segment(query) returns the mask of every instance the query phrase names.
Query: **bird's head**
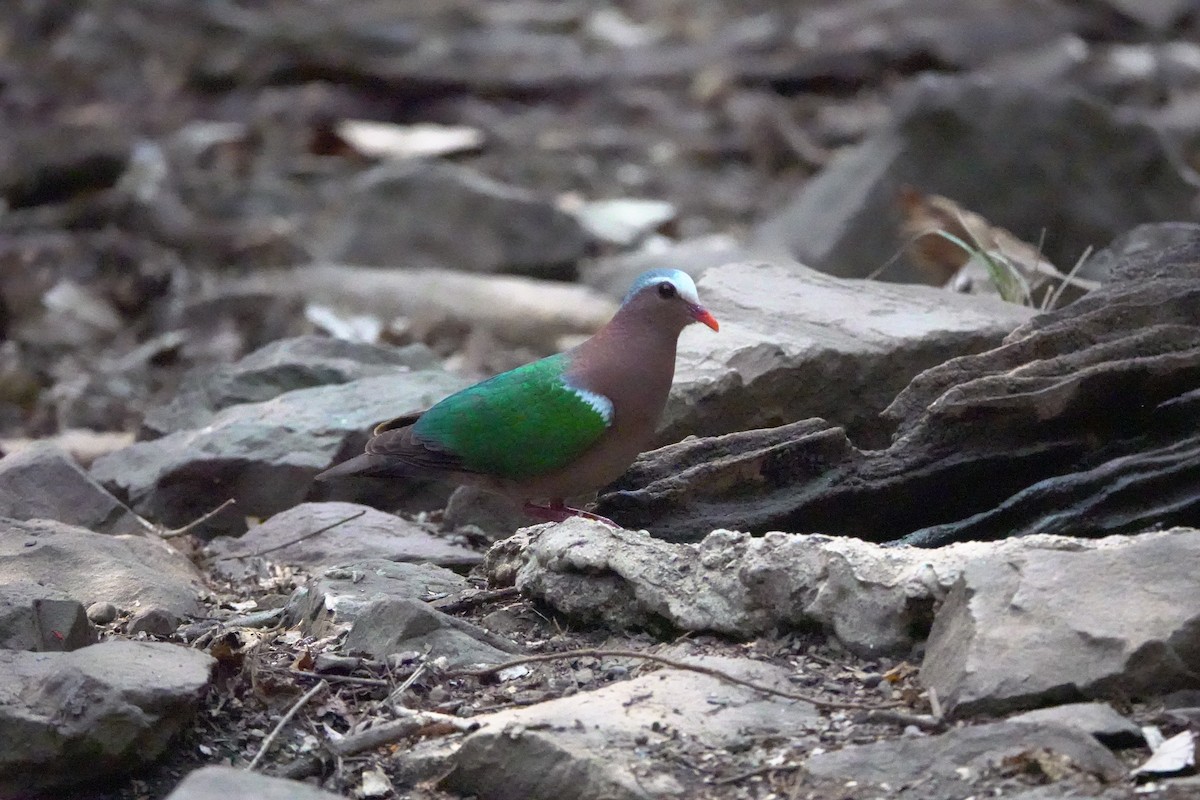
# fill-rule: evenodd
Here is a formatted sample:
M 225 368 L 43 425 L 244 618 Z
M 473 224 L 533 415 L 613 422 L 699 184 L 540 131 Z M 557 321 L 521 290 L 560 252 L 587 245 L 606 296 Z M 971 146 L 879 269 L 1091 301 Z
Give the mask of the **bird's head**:
M 653 319 L 656 324 L 672 326 L 678 331 L 694 322 L 701 322 L 715 331 L 719 330 L 718 320 L 700 303 L 695 283 L 689 275 L 677 269 L 658 269 L 642 273 L 636 280 L 622 302 L 622 311 Z

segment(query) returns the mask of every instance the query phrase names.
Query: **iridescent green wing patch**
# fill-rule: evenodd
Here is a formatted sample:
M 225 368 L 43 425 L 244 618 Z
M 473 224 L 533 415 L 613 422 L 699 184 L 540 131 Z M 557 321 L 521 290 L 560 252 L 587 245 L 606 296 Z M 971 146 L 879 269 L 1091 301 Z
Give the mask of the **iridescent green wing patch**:
M 581 456 L 611 426 L 612 404 L 607 397 L 571 386 L 563 378 L 568 362 L 562 353 L 518 368 L 451 395 L 421 416 L 413 427 L 413 435 L 455 455 L 469 471 L 518 480 L 558 470 Z

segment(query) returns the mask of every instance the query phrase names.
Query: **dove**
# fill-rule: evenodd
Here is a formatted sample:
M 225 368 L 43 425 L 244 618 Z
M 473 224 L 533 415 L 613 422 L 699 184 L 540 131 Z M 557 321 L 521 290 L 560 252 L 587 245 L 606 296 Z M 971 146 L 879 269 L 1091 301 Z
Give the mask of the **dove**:
M 567 504 L 566 499 L 595 492 L 620 476 L 641 452 L 651 445 L 674 378 L 677 342 L 682 329 L 697 321 L 718 332 L 717 319 L 701 304 L 693 279 L 678 269 L 659 269 L 643 273 L 636 279 L 613 318 L 588 339 L 571 349 L 510 370 L 450 395 L 423 412 L 409 414 L 377 425 L 363 453 L 319 474 L 317 480 L 355 476 L 438 479 L 475 485 L 521 503 L 525 513 L 535 519 L 560 522 L 576 514 L 617 526 L 612 521 Z

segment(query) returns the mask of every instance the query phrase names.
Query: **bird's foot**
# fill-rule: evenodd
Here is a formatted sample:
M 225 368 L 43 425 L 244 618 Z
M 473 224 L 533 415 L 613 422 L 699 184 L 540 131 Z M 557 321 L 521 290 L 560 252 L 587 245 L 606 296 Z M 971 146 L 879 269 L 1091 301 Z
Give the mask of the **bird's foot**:
M 605 517 L 584 510 L 571 507 L 560 502 L 547 505 L 542 505 L 526 502 L 523 508 L 524 513 L 537 519 L 554 522 L 562 522 L 569 518 L 577 516 L 599 522 L 615 529 L 622 528 L 617 523 Z

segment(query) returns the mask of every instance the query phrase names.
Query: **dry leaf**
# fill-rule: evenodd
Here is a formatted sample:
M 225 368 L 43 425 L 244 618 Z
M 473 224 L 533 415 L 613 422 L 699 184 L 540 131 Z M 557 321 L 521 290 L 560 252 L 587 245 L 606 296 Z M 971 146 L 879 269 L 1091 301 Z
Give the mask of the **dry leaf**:
M 207 649 L 210 655 L 223 665 L 235 669 L 240 669 L 244 663 L 246 655 L 260 644 L 262 640 L 261 635 L 258 631 L 250 629 L 238 629 L 225 632 L 213 639 Z
M 312 671 L 316 661 L 311 649 L 305 648 L 302 652 L 297 655 L 292 664 L 292 668 L 301 671 Z
M 1037 247 L 1021 240 L 1006 229 L 993 225 L 982 216 L 943 196 L 923 194 L 911 186 L 903 186 L 896 198 L 903 216 L 899 232 L 909 260 L 938 286 L 952 284 L 955 290 L 970 293 L 997 292 L 1008 301 L 1036 305 L 1066 277 L 1041 255 Z
M 905 661 L 893 667 L 883 674 L 883 679 L 889 683 L 895 684 L 913 676 L 919 671 L 916 666 Z
M 1022 752 L 1002 759 L 1000 766 L 1003 774 L 1012 775 L 1022 774 L 1036 777 L 1044 783 L 1051 783 L 1059 781 L 1079 771 L 1069 756 L 1043 748 Z

